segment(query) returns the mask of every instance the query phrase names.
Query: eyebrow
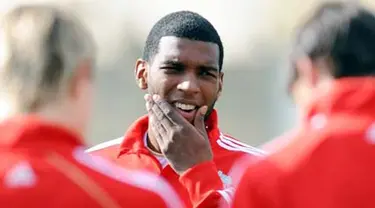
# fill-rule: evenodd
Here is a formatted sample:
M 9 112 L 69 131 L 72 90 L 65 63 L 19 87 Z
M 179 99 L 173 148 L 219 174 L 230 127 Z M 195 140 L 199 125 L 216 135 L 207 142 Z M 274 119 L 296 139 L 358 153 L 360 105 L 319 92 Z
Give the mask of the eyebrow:
M 162 63 L 162 64 L 169 65 L 181 66 L 185 65 L 181 62 L 174 60 L 167 60 Z
M 167 60 L 162 63 L 163 64 L 167 65 L 180 66 L 185 66 L 185 64 L 179 61 L 173 60 Z M 219 71 L 219 70 L 216 66 L 208 65 L 199 65 L 198 68 L 203 69 L 210 71 Z
M 211 66 L 201 66 L 198 68 L 203 69 L 208 71 L 217 72 L 220 70 L 216 67 L 212 66 Z

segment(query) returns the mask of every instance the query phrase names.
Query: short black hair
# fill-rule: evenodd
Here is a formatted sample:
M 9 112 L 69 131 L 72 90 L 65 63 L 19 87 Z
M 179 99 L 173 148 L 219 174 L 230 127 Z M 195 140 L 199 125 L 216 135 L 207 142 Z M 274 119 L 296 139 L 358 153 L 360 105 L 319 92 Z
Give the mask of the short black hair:
M 188 11 L 177 11 L 179 12 L 174 12 L 167 15 L 162 18 L 157 22 L 155 24 L 151 30 L 147 38 L 143 53 L 143 59 L 149 62 L 151 61 L 158 51 L 159 44 L 160 38 L 167 36 L 172 36 L 182 38 L 186 38 L 192 40 L 202 41 L 217 44 L 219 48 L 219 66 L 221 71 L 224 56 L 223 45 L 221 39 L 218 33 L 212 24 L 206 19 L 202 16 L 194 12 Z
M 328 73 L 336 79 L 345 77 L 362 76 L 371 76 L 375 74 L 375 16 L 369 11 L 356 5 L 348 3 L 337 3 L 328 3 L 322 4 L 308 20 L 302 25 L 297 33 L 296 41 L 293 49 L 294 55 L 292 58 L 297 59 L 301 56 L 307 56 L 314 61 L 319 58 L 328 58 L 333 66 L 329 69 Z M 298 77 L 295 71 L 294 79 Z

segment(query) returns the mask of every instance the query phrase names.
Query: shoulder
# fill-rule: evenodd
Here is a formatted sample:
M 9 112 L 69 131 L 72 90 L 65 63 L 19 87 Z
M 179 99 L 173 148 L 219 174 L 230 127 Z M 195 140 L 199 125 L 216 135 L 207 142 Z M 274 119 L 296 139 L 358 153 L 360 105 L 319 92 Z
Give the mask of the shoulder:
M 38 188 L 47 187 L 51 185 L 51 181 L 61 181 L 67 180 L 66 178 L 56 167 L 62 163 L 55 163 L 56 161 L 52 159 L 51 154 L 48 150 L 43 154 L 34 154 L 34 152 L 30 154 L 26 154 L 15 151 L 13 152 L 0 153 L 0 157 L 6 156 L 7 160 L 2 161 L 0 165 L 0 177 L 2 181 L 2 185 L 5 187 L 14 188 Z M 68 161 L 70 159 L 66 159 L 62 155 L 61 158 L 64 158 L 64 161 Z M 65 182 L 63 185 L 68 186 Z
M 118 152 L 121 144 L 123 140 L 123 137 L 119 137 L 119 138 L 114 139 L 104 142 L 98 144 L 91 147 L 86 150 L 86 153 L 97 155 L 107 158 L 111 158 L 115 156 Z
M 55 190 L 57 184 L 58 185 L 60 194 L 65 196 L 70 194 L 79 195 L 73 190 L 75 186 L 67 181 L 65 177 L 49 165 L 43 160 L 39 158 L 23 157 L 20 155 L 16 156 L 13 154 L 7 154 L 7 161 L 1 161 L 0 180 L 0 195 L 5 197 L 0 197 L 0 203 L 5 204 L 9 207 L 40 207 L 44 205 L 47 207 L 52 205 L 50 203 L 45 201 L 45 197 L 52 196 L 56 196 L 56 193 L 51 193 L 51 190 Z
M 286 132 L 279 136 L 268 141 L 261 146 L 262 149 L 268 152 L 275 152 L 278 150 L 282 149 L 286 146 L 293 141 L 293 139 L 297 138 L 298 135 L 301 130 L 302 129 L 296 128 Z
M 38 200 L 43 200 L 43 195 L 49 195 L 51 194 L 50 190 L 56 188 L 57 184 L 59 187 L 59 191 L 63 195 L 76 195 L 81 192 L 77 188 L 66 175 L 57 168 L 59 165 L 62 169 L 61 163 L 56 163 L 52 159 L 51 161 L 47 150 L 47 154 L 27 154 L 19 153 L 13 152 L 6 153 L 7 157 L 7 162 L 3 161 L 1 164 L 0 178 L 1 182 L 0 189 L 0 195 L 8 195 L 8 197 L 0 199 L 3 203 L 5 201 L 11 204 L 17 203 L 17 198 L 24 198 L 24 203 L 31 205 L 34 203 L 39 203 Z M 67 173 L 71 170 L 67 169 Z M 1 156 L 5 156 L 2 153 Z
M 219 138 L 217 140 L 216 138 L 216 143 L 220 149 L 221 149 L 227 152 L 233 153 L 250 156 L 262 157 L 262 156 L 266 155 L 266 152 L 260 149 L 244 143 L 230 135 L 220 132 Z
M 11 153 L 7 154 L 1 154 L 2 158 L 6 157 L 7 159 L 1 162 L 0 168 L 0 172 L 1 186 L 3 188 L 15 189 L 20 188 L 37 188 L 38 184 L 37 182 L 40 181 L 39 168 L 34 165 L 35 161 L 31 158 L 27 158 Z M 52 172 L 50 171 L 46 170 L 42 172 Z
M 236 189 L 232 207 L 262 207 L 266 206 L 268 207 L 275 206 L 277 203 L 280 187 L 280 181 L 284 181 L 279 178 L 283 177 L 275 167 L 270 163 L 266 160 L 262 160 L 246 168 L 243 166 L 243 174 L 235 185 Z
M 116 190 L 116 188 L 128 189 L 129 190 L 134 190 L 133 194 L 140 193 L 136 197 L 146 198 L 152 196 L 158 197 L 171 207 L 180 207 L 179 201 L 177 196 L 169 185 L 162 178 L 155 175 L 151 173 L 140 171 L 133 171 L 122 168 L 114 164 L 108 160 L 102 157 L 95 155 L 90 155 L 86 154 L 83 150 L 77 149 L 73 154 L 73 156 L 78 163 L 85 167 L 90 169 L 90 174 L 96 177 L 101 184 L 101 185 L 113 190 Z M 119 194 L 120 197 L 123 197 L 122 194 Z
M 91 153 L 97 152 L 104 151 L 108 149 L 115 148 L 120 146 L 123 140 L 123 137 L 119 137 L 115 139 L 114 139 L 104 142 L 98 144 L 91 147 L 86 150 L 86 152 Z

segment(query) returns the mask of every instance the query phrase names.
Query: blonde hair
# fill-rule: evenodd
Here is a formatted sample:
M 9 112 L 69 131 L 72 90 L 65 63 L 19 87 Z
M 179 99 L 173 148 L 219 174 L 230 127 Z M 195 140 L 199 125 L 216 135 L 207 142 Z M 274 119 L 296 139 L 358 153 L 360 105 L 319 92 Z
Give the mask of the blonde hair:
M 37 110 L 44 105 L 52 101 L 60 98 L 66 91 L 72 76 L 80 63 L 85 60 L 95 61 L 95 46 L 91 36 L 76 18 L 65 12 L 49 6 L 35 5 L 21 6 L 12 10 L 3 16 L 0 27 L 0 98 L 7 101 L 17 112 L 23 113 L 32 112 Z

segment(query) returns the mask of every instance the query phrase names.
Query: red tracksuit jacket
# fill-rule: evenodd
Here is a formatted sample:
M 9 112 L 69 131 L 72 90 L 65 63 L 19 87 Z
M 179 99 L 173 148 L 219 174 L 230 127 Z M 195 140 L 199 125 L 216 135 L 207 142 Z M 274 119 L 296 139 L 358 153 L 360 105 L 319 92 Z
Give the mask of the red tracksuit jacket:
M 27 116 L 14 118 L 4 122 L 0 123 L 0 201 L 1 207 L 12 208 L 39 208 L 43 207 L 54 208 L 82 208 L 86 207 L 95 208 L 147 207 L 182 207 L 174 195 L 172 188 L 149 174 L 126 171 L 113 165 L 105 160 L 98 157 L 93 157 L 84 152 L 84 147 L 81 139 L 67 130 L 56 125 L 44 122 L 34 116 Z M 121 172 L 121 177 L 115 178 L 113 172 Z
M 237 208 L 246 207 L 281 208 L 375 208 L 375 202 L 375 89 L 375 78 L 347 78 L 336 81 L 329 92 L 317 92 L 316 95 L 321 95 L 311 106 L 298 134 L 290 140 L 288 145 L 255 165 L 251 166 L 243 176 L 236 192 L 233 207 Z
M 217 112 L 214 110 L 206 122 L 207 130 L 214 156 L 214 160 L 206 163 L 197 165 L 189 170 L 181 176 L 175 173 L 163 157 L 153 155 L 145 145 L 146 134 L 148 129 L 148 117 L 144 116 L 138 120 L 129 128 L 124 137 L 97 145 L 87 150 L 95 155 L 99 155 L 111 159 L 121 166 L 134 169 L 147 170 L 160 175 L 170 183 L 185 203 L 186 207 L 218 207 L 222 199 L 228 202 L 232 199 L 233 190 L 231 187 L 232 180 L 229 176 L 229 171 L 237 158 L 249 154 L 252 159 L 263 154 L 263 152 L 250 146 L 246 145 L 231 137 L 223 134 L 218 127 Z

